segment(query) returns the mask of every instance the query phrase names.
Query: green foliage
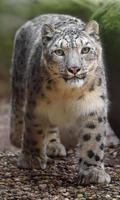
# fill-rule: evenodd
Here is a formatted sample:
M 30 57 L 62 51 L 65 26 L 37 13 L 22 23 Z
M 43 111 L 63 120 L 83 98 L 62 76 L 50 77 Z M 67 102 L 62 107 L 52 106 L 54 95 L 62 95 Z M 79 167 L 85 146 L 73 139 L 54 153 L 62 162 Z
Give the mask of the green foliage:
M 111 1 L 110 1 L 102 7 L 96 11 L 92 17 L 94 19 L 98 21 L 100 25 L 101 36 L 103 41 L 104 47 L 105 45 L 105 50 L 107 59 L 107 63 L 112 67 L 113 66 L 115 67 L 120 66 L 120 50 L 119 52 L 120 46 L 120 1 L 118 0 L 115 1 L 113 0 Z
M 33 3 L 31 7 L 31 13 L 30 11 L 31 17 L 44 13 L 64 13 L 69 14 L 80 17 L 84 19 L 88 19 L 91 15 L 93 12 L 93 5 L 94 5 L 93 1 L 89 0 L 59 0 L 51 0 L 53 1 L 47 0 L 40 0 L 36 1 L 33 1 Z M 96 3 L 95 5 L 97 6 Z

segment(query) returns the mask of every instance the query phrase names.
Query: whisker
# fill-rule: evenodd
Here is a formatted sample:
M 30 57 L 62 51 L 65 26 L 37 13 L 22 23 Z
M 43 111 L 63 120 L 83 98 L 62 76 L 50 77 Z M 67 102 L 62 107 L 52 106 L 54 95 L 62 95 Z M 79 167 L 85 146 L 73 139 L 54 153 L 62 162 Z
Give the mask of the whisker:
M 58 75 L 55 76 L 47 79 L 48 82 L 59 78 L 62 78 L 62 76 Z

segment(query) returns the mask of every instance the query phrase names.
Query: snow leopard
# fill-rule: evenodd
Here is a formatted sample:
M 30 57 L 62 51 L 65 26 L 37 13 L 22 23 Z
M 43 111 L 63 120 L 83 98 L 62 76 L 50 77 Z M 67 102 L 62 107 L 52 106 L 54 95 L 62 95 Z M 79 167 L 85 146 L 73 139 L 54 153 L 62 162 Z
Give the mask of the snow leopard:
M 19 28 L 15 37 L 12 61 L 11 78 L 11 106 L 10 129 L 10 137 L 12 144 L 21 148 L 21 153 L 18 159 L 18 166 L 22 168 L 38 168 L 45 169 L 51 157 L 62 156 L 66 156 L 66 149 L 59 136 L 67 132 L 71 135 L 78 134 L 75 157 L 77 162 L 78 174 L 78 180 L 79 184 L 106 183 L 110 183 L 110 176 L 106 172 L 104 168 L 104 154 L 106 133 L 108 125 L 108 121 L 107 117 L 109 100 L 108 100 L 105 69 L 103 59 L 102 47 L 99 32 L 99 26 L 97 22 L 93 20 L 86 23 L 76 17 L 60 14 L 46 14 L 37 17 L 27 22 Z

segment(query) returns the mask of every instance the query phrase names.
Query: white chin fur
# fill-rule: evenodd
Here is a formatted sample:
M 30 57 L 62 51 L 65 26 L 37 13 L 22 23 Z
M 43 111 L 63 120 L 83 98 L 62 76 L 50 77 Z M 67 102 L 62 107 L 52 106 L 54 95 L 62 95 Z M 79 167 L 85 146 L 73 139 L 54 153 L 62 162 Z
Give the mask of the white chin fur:
M 67 81 L 71 86 L 80 87 L 84 84 L 84 79 L 79 79 L 77 80 L 69 80 Z

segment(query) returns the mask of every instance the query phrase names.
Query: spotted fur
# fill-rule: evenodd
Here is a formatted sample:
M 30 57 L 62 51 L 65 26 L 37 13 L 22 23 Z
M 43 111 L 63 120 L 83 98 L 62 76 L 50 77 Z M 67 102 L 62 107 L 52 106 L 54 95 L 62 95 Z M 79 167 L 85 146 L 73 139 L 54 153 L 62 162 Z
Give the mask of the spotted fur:
M 110 176 L 105 172 L 103 163 L 105 140 L 105 134 L 107 127 L 107 113 L 108 101 L 106 87 L 105 73 L 102 55 L 102 49 L 99 37 L 99 29 L 98 24 L 94 21 L 92 21 L 87 24 L 76 18 L 66 15 L 49 14 L 51 15 L 43 15 L 28 22 L 19 29 L 16 34 L 14 46 L 12 66 L 12 82 L 11 115 L 11 132 L 10 137 L 13 144 L 20 147 L 22 142 L 22 151 L 18 163 L 19 167 L 32 168 L 40 167 L 42 168 L 46 168 L 48 157 L 46 156 L 65 156 L 66 152 L 65 147 L 61 144 L 59 135 L 62 130 L 71 134 L 77 133 L 79 135 L 77 153 L 79 176 L 79 182 L 83 184 L 93 183 L 99 183 L 110 182 Z

